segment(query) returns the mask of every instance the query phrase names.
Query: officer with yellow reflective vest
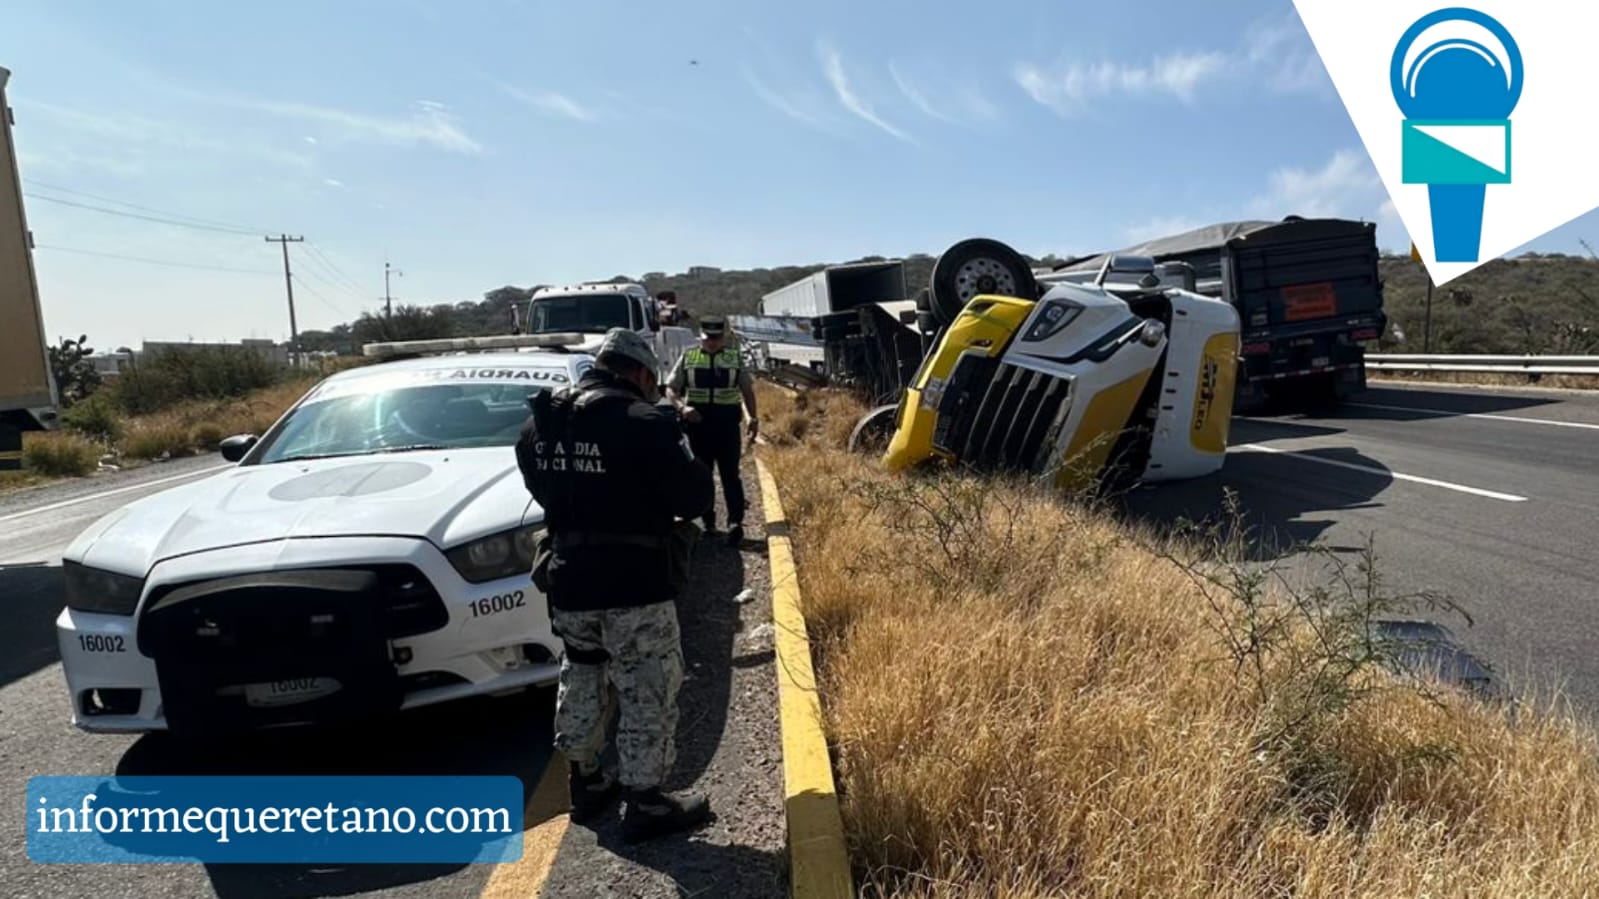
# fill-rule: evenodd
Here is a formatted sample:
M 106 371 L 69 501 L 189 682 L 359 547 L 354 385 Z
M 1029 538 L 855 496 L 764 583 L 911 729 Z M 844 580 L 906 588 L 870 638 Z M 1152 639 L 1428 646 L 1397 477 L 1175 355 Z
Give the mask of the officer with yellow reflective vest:
M 686 351 L 674 367 L 667 384 L 667 397 L 681 412 L 694 455 L 719 474 L 728 515 L 728 545 L 741 546 L 746 502 L 740 471 L 742 440 L 740 425 L 742 408 L 748 408 L 747 436 L 752 442 L 758 432 L 757 404 L 753 378 L 736 350 L 728 345 L 726 319 L 708 317 L 701 322 L 701 345 Z M 716 533 L 714 505 L 704 518 L 707 535 Z

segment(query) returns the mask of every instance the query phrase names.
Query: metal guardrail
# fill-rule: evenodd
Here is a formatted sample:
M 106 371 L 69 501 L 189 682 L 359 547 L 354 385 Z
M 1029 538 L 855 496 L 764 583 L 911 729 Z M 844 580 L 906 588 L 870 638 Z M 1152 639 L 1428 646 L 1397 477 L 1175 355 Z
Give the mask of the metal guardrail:
M 1531 356 L 1448 354 L 1425 355 L 1421 354 L 1369 354 L 1365 357 L 1367 370 L 1386 371 L 1427 371 L 1469 373 L 1495 373 L 1541 375 L 1546 374 L 1599 375 L 1599 356 Z

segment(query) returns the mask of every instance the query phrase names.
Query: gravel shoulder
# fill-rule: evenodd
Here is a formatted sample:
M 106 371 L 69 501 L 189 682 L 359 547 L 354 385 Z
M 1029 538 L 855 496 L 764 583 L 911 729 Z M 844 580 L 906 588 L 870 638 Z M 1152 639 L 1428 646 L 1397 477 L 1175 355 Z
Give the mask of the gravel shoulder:
M 595 822 L 567 829 L 541 897 L 617 897 L 712 896 L 723 899 L 785 896 L 785 821 L 770 583 L 759 482 L 752 457 L 746 456 L 742 470 L 750 507 L 745 519 L 746 542 L 737 552 L 719 537 L 702 540 L 695 553 L 690 585 L 680 606 L 686 668 L 678 733 L 678 762 L 669 788 L 706 792 L 716 819 L 696 831 L 630 847 L 621 841 L 617 809 Z M 736 598 L 747 589 L 751 597 L 741 604 Z

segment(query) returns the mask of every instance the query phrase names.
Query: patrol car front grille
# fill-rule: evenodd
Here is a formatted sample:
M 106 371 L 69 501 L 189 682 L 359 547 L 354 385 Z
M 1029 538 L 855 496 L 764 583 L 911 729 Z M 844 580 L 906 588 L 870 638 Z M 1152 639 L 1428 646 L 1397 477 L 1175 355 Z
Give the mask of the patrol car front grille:
M 376 600 L 384 635 L 390 639 L 415 636 L 443 628 L 448 622 L 448 612 L 439 593 L 424 574 L 414 566 L 406 564 L 377 565 L 339 567 L 338 571 L 370 573 L 379 580 Z M 254 609 L 240 611 L 263 626 L 257 631 L 263 635 L 276 629 L 269 622 L 273 615 L 273 605 L 256 602 Z M 200 580 L 160 586 L 154 590 L 146 604 L 147 608 L 155 608 L 164 597 L 179 589 L 205 583 Z M 334 570 L 313 568 L 270 573 L 291 578 L 304 577 L 313 583 L 319 573 Z
M 1050 435 L 1070 397 L 1071 381 L 1005 362 L 974 357 L 965 358 L 952 375 L 935 434 L 935 445 L 973 466 L 1002 471 L 1037 471 Z

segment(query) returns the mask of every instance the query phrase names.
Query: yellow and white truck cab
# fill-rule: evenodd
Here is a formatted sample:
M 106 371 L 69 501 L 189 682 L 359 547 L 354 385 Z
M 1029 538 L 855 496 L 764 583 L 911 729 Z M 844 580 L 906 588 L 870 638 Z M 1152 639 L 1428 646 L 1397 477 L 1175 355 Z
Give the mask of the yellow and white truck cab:
M 1069 492 L 1114 483 L 1163 481 L 1197 477 L 1219 470 L 1225 459 L 1239 349 L 1239 319 L 1229 303 L 1184 288 L 1182 266 L 1157 267 L 1148 257 L 1114 256 L 1089 280 L 1027 276 L 1019 257 L 975 266 L 1013 273 L 996 281 L 1021 296 L 980 292 L 996 278 L 952 279 L 974 286 L 960 313 L 939 337 L 897 409 L 895 429 L 882 461 L 896 471 L 939 460 L 987 470 L 1024 474 Z

